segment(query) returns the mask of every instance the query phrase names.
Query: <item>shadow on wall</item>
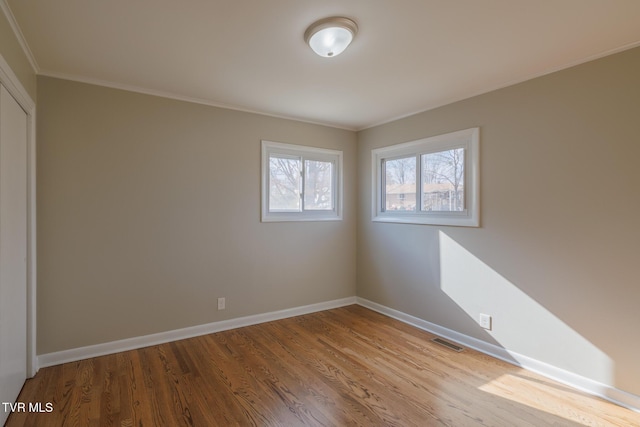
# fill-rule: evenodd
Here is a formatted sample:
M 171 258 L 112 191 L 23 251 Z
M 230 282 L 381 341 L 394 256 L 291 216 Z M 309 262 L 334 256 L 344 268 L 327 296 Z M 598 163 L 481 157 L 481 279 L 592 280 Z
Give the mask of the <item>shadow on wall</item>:
M 615 384 L 615 363 L 611 357 L 540 304 L 444 232 L 439 230 L 440 287 L 442 291 L 473 320 L 479 318 L 481 313 L 492 315 L 491 331 L 484 332 L 491 337 L 490 341 L 509 351 L 513 360 L 519 363 L 527 363 L 520 355 L 529 355 L 535 359 L 604 384 Z
M 366 244 L 369 258 L 376 261 L 370 263 L 367 268 L 362 271 L 363 279 L 376 296 L 372 299 L 382 302 L 382 304 L 433 322 L 438 325 L 497 346 L 502 346 L 491 334 L 479 327 L 475 316 L 471 318 L 462 306 L 444 292 L 441 286 L 441 253 L 437 228 L 420 228 L 419 233 L 411 227 L 399 227 L 395 224 L 385 224 L 385 233 L 374 233 L 367 237 L 371 240 Z
M 376 261 L 364 271 L 384 304 L 406 313 L 429 313 L 429 319 L 449 319 L 449 323 L 436 324 L 504 349 L 509 348 L 513 334 L 520 340 L 526 339 L 539 347 L 555 345 L 576 346 L 591 363 L 601 363 L 603 373 L 611 375 L 611 360 L 602 352 L 579 335 L 443 232 L 433 228 L 421 228 L 420 234 L 410 227 L 399 227 L 389 224 L 386 228 L 392 232 L 368 235 L 367 249 Z M 473 393 L 473 401 L 484 401 L 496 408 L 518 408 L 526 413 L 530 413 L 552 425 L 581 425 L 563 417 L 564 405 L 551 410 L 532 393 L 514 394 L 505 384 L 516 385 L 548 395 L 557 395 L 557 391 L 585 396 L 576 390 L 545 379 L 517 366 L 501 367 L 475 376 L 477 393 Z M 503 313 L 498 310 L 492 311 L 494 326 L 492 331 L 482 330 L 477 321 L 481 309 L 495 306 L 486 304 L 500 297 L 513 299 L 510 309 L 515 313 Z M 528 338 L 529 334 L 544 335 L 549 327 L 559 328 L 560 334 L 551 335 L 548 341 Z M 518 354 L 507 353 L 506 359 L 518 366 Z M 503 324 L 506 316 L 517 316 L 511 328 Z M 447 381 L 441 381 L 438 393 L 449 393 Z M 532 328 L 524 334 L 518 325 L 528 321 Z M 474 289 L 469 289 L 469 283 L 477 284 Z M 537 321 L 531 317 L 542 319 Z
M 362 279 L 377 300 L 387 306 L 432 322 L 437 325 L 504 349 L 503 356 L 515 364 L 530 366 L 537 361 L 546 372 L 556 372 L 558 378 L 574 378 L 580 382 L 580 377 L 602 384 L 600 392 L 609 396 L 609 387 L 617 385 L 615 359 L 528 294 L 513 281 L 508 279 L 453 238 L 451 233 L 435 228 L 421 228 L 418 233 L 414 227 L 396 227 L 389 223 L 381 233 L 372 233 L 366 237 L 366 258 L 376 261 L 362 272 Z M 478 321 L 481 313 L 492 316 L 491 330 L 481 328 Z M 547 273 L 541 272 L 537 279 L 543 278 Z M 615 400 L 620 400 L 620 396 L 610 395 Z M 590 388 L 596 384 L 584 385 Z M 636 400 L 630 394 L 630 401 Z

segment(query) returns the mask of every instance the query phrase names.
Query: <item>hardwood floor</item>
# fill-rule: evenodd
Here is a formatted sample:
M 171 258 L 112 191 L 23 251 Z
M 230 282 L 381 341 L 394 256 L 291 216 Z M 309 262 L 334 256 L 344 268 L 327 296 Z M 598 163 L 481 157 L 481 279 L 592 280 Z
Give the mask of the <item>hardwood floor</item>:
M 51 413 L 13 412 L 6 426 L 249 426 L 477 426 L 640 426 L 640 415 L 469 349 L 458 353 L 430 341 L 433 335 L 356 305 L 106 356 L 41 369 L 24 387 L 18 401 L 54 405 Z

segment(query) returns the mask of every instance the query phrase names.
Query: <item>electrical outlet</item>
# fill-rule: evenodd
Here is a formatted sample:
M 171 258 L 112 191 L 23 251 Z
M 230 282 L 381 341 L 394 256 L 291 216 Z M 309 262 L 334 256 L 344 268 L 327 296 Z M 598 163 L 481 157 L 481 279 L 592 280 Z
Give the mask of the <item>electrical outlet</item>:
M 479 316 L 479 325 L 483 328 L 489 330 L 493 329 L 492 328 L 492 318 L 490 315 L 481 313 Z
M 226 300 L 223 296 L 222 298 L 218 298 L 218 310 L 224 310 L 226 306 Z

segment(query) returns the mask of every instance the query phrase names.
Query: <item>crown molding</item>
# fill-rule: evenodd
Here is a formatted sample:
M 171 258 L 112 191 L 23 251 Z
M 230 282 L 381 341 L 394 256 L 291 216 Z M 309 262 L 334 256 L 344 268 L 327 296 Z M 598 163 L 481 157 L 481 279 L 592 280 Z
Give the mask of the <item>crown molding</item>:
M 380 121 L 374 122 L 355 129 L 355 131 L 359 132 L 421 114 L 442 107 L 458 102 L 512 86 L 567 69 L 632 49 L 640 46 L 640 41 L 635 41 L 616 48 L 610 49 L 582 58 L 568 62 L 562 65 L 546 69 L 539 72 L 535 73 L 478 91 L 469 92 L 460 96 L 447 98 L 435 104 L 419 110 L 412 111 Z
M 0 8 L 3 12 L 13 32 L 16 37 L 18 42 L 21 47 L 35 74 L 39 74 L 39 67 L 35 58 L 24 36 L 20 27 L 17 22 L 13 13 L 7 1 L 8 0 L 0 0 Z
M 57 72 L 45 70 L 41 70 L 37 75 L 48 77 L 77 82 L 143 94 L 185 102 L 199 104 L 219 108 L 264 116 L 280 119 L 288 120 L 355 132 L 357 129 L 328 122 L 311 121 L 301 117 L 274 114 L 241 106 L 221 103 L 203 98 L 182 95 L 171 92 L 122 83 L 77 75 Z

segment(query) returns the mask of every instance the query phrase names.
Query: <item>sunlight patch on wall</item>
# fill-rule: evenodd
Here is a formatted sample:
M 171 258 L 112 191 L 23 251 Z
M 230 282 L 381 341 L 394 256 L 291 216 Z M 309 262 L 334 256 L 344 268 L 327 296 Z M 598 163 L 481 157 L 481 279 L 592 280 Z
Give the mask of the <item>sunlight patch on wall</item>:
M 524 355 L 574 373 L 609 385 L 613 379 L 613 362 L 607 355 L 549 311 L 442 231 L 439 231 L 441 279 L 441 289 L 478 324 L 481 312 L 492 316 L 491 330 L 478 329 L 487 333 L 506 350 Z

